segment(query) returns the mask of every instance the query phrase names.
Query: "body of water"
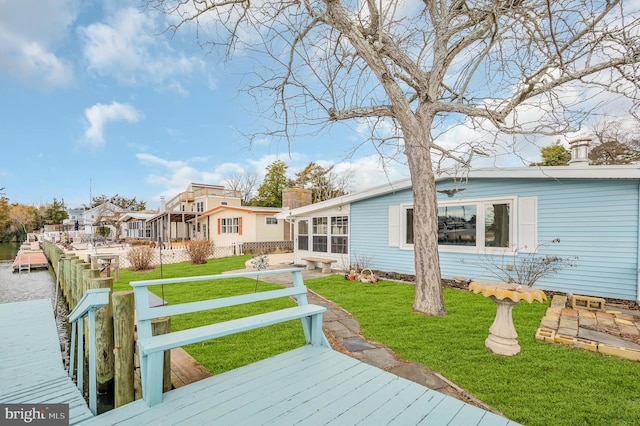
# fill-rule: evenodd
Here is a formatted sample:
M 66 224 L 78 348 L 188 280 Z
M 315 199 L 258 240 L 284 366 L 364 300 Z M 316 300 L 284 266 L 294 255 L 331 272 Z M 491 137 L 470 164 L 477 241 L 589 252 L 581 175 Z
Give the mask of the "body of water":
M 20 248 L 21 243 L 0 243 L 0 260 L 9 260 L 13 261 L 15 258 Z

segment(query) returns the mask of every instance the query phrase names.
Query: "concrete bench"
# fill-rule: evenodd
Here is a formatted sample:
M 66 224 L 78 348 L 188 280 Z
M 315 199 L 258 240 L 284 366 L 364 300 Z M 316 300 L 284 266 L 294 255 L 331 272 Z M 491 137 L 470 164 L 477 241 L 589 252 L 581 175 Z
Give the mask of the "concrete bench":
M 331 264 L 338 261 L 335 259 L 330 259 L 318 257 L 304 257 L 300 259 L 306 261 L 306 270 L 312 270 L 316 268 L 316 263 L 322 263 L 322 273 L 331 273 Z
M 307 290 L 303 283 L 300 267 L 294 269 L 244 272 L 240 273 L 131 282 L 134 292 L 138 332 L 138 345 L 140 360 L 143 398 L 150 407 L 162 402 L 162 377 L 164 357 L 164 351 L 187 345 L 259 328 L 290 320 L 301 319 L 306 343 L 315 346 L 330 346 L 322 331 L 322 315 L 327 308 L 307 303 Z M 151 307 L 149 303 L 149 286 L 158 285 L 178 285 L 182 283 L 245 277 L 255 277 L 284 272 L 291 273 L 294 286 L 289 288 L 179 304 Z M 297 301 L 297 306 L 274 311 L 188 329 L 155 336 L 152 335 L 151 323 L 153 319 L 221 308 L 279 298 L 294 296 Z

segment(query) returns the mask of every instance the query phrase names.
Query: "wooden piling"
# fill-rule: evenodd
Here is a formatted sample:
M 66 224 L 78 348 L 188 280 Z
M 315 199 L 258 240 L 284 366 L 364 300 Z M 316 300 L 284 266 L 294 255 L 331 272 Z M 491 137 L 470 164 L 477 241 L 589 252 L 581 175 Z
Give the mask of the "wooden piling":
M 96 372 L 98 385 L 105 385 L 114 378 L 114 350 L 113 317 L 113 307 L 111 302 L 97 311 L 95 316 L 96 322 L 96 352 L 97 356 L 96 363 Z M 113 279 L 109 277 L 102 278 L 92 278 L 89 283 L 88 289 L 107 288 L 113 290 Z
M 166 392 L 172 389 L 171 378 L 171 362 L 170 351 L 164 351 L 163 376 L 163 392 Z M 152 335 L 159 335 L 166 334 L 170 332 L 170 317 L 166 317 L 162 318 L 159 318 L 152 320 Z
M 121 291 L 112 294 L 114 327 L 114 404 L 116 408 L 133 401 L 135 397 L 134 384 L 134 375 L 135 371 L 134 360 L 134 335 L 135 331 L 134 316 L 134 302 L 133 291 Z

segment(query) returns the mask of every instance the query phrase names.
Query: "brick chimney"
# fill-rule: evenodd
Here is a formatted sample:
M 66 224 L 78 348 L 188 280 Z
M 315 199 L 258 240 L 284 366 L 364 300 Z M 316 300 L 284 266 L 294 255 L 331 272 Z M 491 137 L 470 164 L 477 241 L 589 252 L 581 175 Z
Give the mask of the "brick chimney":
M 305 189 L 295 186 L 291 188 L 286 188 L 282 190 L 282 207 L 285 208 L 293 209 L 311 204 L 312 204 L 312 189 Z

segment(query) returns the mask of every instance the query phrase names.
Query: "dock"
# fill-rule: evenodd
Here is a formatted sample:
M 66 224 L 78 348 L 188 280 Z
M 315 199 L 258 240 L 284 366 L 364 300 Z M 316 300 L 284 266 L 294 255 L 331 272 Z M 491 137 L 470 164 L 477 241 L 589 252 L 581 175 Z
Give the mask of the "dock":
M 324 346 L 307 345 L 260 361 L 165 392 L 155 406 L 142 399 L 94 416 L 64 368 L 50 299 L 0 304 L 0 361 L 3 367 L 0 371 L 0 403 L 31 404 L 69 403 L 70 425 L 102 425 L 106 426 L 138 424 L 188 425 L 213 424 L 276 425 L 306 424 L 321 425 L 389 424 L 402 425 L 432 424 L 502 426 L 518 425 L 510 420 L 365 363 Z
M 38 248 L 21 248 L 18 253 L 13 263 L 13 270 L 19 272 L 27 271 L 28 272 L 33 269 L 44 269 L 48 268 L 49 263 L 43 251 Z
M 80 392 L 69 376 L 63 364 L 59 340 L 51 300 L 47 299 L 0 304 L 0 365 L 0 404 L 42 404 L 61 403 L 69 405 L 70 424 L 76 424 L 93 416 Z

